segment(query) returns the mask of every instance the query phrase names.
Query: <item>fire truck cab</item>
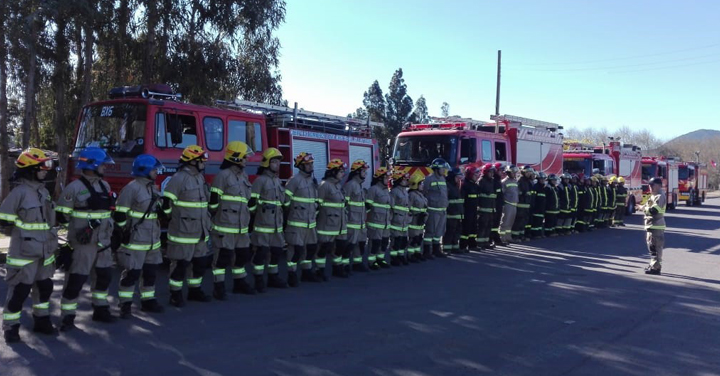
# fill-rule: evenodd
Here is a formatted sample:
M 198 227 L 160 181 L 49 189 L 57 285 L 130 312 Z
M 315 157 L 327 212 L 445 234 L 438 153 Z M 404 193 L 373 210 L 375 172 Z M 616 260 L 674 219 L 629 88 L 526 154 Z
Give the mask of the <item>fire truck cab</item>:
M 705 165 L 692 162 L 683 162 L 678 165 L 679 188 L 679 201 L 685 201 L 687 206 L 700 206 L 705 201 L 707 190 L 707 169 Z
M 666 193 L 667 201 L 667 209 L 671 210 L 677 207 L 679 191 L 678 168 L 678 161 L 673 158 L 659 157 L 642 157 L 642 180 L 643 204 L 646 200 L 650 193 L 649 181 L 654 178 L 660 178 L 663 182 L 663 189 Z

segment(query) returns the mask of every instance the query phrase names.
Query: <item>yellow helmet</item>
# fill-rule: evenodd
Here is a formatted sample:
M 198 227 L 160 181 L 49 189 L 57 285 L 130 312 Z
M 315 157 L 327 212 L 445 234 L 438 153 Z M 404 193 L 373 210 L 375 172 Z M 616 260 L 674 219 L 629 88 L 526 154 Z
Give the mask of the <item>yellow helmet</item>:
M 239 141 L 233 141 L 227 145 L 224 159 L 228 161 L 233 163 L 237 163 L 246 157 L 253 155 L 253 151 L 249 150 L 248 145 L 243 142 Z
M 295 157 L 294 161 L 294 165 L 297 169 L 298 168 L 303 164 L 307 164 L 314 161 L 314 158 L 312 154 L 307 152 L 301 152 Z
M 615 182 L 617 178 L 615 177 L 617 176 L 611 176 L 610 178 L 609 176 L 608 182 L 612 184 L 613 183 Z
M 620 184 L 624 184 L 625 182 L 625 181 L 624 177 L 621 176 L 617 178 L 617 182 Z
M 406 178 L 410 179 L 410 174 L 402 170 L 394 170 L 392 173 L 392 179 L 395 180 L 400 180 Z
M 390 175 L 390 171 L 385 167 L 378 167 L 380 168 L 376 169 L 373 175 L 374 178 L 380 178 L 384 176 L 388 176 Z
M 419 189 L 420 184 L 425 180 L 425 178 L 424 174 L 418 173 L 420 174 L 414 174 L 410 177 L 409 182 L 409 187 L 412 191 L 413 190 Z
M 357 159 L 359 160 L 354 161 L 352 165 L 351 166 L 350 171 L 352 172 L 363 169 L 368 169 L 369 167 L 369 165 L 363 160 L 361 159 Z
M 347 164 L 346 164 L 340 159 L 337 158 L 330 160 L 328 164 L 327 165 L 327 170 L 340 169 L 347 169 Z
M 200 159 L 204 162 L 208 160 L 208 156 L 206 152 L 200 146 L 196 145 L 190 145 L 185 148 L 182 153 L 180 160 L 183 162 L 189 162 L 196 159 Z
M 46 170 L 50 170 L 52 167 L 52 161 L 42 150 L 35 148 L 28 148 L 27 150 L 21 153 L 18 157 L 15 162 L 16 167 L 21 169 L 30 167 L 37 166 L 41 169 Z
M 267 148 L 263 153 L 263 158 L 260 165 L 261 167 L 268 168 L 271 160 L 275 158 L 282 158 L 283 156 L 282 154 L 278 149 L 274 148 Z
M 594 175 L 591 179 L 591 181 L 595 183 L 599 183 L 599 179 L 595 176 Z

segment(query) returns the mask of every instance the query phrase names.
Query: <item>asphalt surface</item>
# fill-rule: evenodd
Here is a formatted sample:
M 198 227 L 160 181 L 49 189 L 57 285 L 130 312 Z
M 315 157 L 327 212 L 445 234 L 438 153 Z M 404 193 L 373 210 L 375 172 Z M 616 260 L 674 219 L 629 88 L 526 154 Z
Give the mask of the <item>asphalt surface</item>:
M 667 214 L 666 250 L 662 277 L 642 274 L 648 259 L 639 214 L 628 218 L 628 227 L 558 238 L 549 238 L 490 251 L 359 275 L 322 284 L 305 284 L 298 289 L 274 290 L 259 296 L 231 295 L 229 302 L 190 303 L 184 309 L 168 308 L 164 314 L 151 316 L 138 312 L 135 318 L 107 325 L 90 322 L 89 302 L 83 301 L 78 319 L 79 330 L 53 338 L 35 336 L 26 329 L 32 326 L 27 307 L 21 332 L 25 342 L 11 347 L 0 342 L 0 375 L 326 375 L 581 375 L 720 375 L 720 199 L 709 199 L 705 206 L 694 208 L 681 207 Z M 167 303 L 166 276 L 162 275 L 160 300 Z M 57 281 L 53 304 L 57 316 L 61 285 Z M 0 282 L 0 297 L 5 295 L 6 286 Z

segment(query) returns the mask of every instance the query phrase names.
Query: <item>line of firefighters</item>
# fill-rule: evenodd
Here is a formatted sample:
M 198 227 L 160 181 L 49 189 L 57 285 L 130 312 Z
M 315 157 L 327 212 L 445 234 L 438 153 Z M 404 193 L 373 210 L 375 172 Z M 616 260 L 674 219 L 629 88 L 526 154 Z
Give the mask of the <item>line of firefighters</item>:
M 115 163 L 103 149 L 88 147 L 81 152 L 77 164 L 81 176 L 66 187 L 55 204 L 43 183 L 52 162 L 40 149 L 29 148 L 16 159 L 15 187 L 0 206 L 0 225 L 12 232 L 6 264 L 8 291 L 3 312 L 4 339 L 9 343 L 20 341 L 19 328 L 23 303 L 31 294 L 35 332 L 53 335 L 58 333 L 49 316 L 55 268 L 66 270 L 61 300 L 61 331 L 73 330 L 82 286 L 90 279 L 93 321 L 115 322 L 107 297 L 115 262 L 122 269 L 118 290 L 120 318 L 132 318 L 132 303 L 138 294 L 142 311 L 156 313 L 165 311 L 154 294 L 157 270 L 162 261 L 160 219 L 169 219 L 165 257 L 170 260 L 169 278 L 170 304 L 181 308 L 187 300 L 205 302 L 213 300 L 201 288 L 206 271 L 212 270 L 214 299 L 227 300 L 225 277 L 232 277 L 232 293 L 249 294 L 266 291 L 266 286 L 278 288 L 295 287 L 301 282 L 326 282 L 329 275 L 346 279 L 350 274 L 446 257 L 446 252 L 461 253 L 536 237 L 551 236 L 622 224 L 626 192 L 621 178 L 561 176 L 536 174 L 531 168 L 485 164 L 480 170 L 470 166 L 463 174 L 438 158 L 431 163 L 432 173 L 429 177 L 381 167 L 374 171 L 370 189 L 362 188 L 370 166 L 363 160 L 355 160 L 350 167 L 337 158 L 330 161 L 321 183 L 315 179 L 313 155 L 303 152 L 293 159 L 298 172 L 283 186 L 278 176 L 282 154 L 277 148 L 265 149 L 255 182 L 251 183 L 244 169 L 251 151 L 244 142 L 229 142 L 219 171 L 208 190 L 204 175 L 207 152 L 195 145 L 183 149 L 178 170 L 161 193 L 155 183 L 162 164 L 152 155 L 137 156 L 132 167 L 133 180 L 115 197 L 103 177 L 105 165 Z M 68 239 L 58 253 L 57 224 L 68 228 Z M 278 265 L 286 262 L 287 278 L 281 278 Z M 187 297 L 182 293 L 187 284 Z

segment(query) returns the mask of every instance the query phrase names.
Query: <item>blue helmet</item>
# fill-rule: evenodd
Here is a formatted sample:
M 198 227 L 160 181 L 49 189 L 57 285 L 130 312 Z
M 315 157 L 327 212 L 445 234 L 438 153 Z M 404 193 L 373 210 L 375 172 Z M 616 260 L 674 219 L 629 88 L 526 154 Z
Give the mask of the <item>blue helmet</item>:
M 450 166 L 444 159 L 440 158 L 436 158 L 432 161 L 431 165 L 431 169 L 439 169 L 444 168 L 450 170 Z
M 160 169 L 164 167 L 162 163 L 153 156 L 148 154 L 144 154 L 137 156 L 133 163 L 131 175 L 137 177 L 149 177 L 150 172 L 156 169 Z
M 102 149 L 98 147 L 87 147 L 80 153 L 76 167 L 76 169 L 97 171 L 99 166 L 105 164 L 115 164 L 114 160 Z

